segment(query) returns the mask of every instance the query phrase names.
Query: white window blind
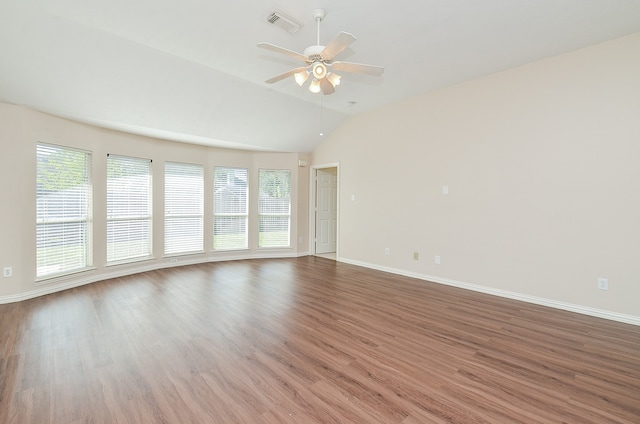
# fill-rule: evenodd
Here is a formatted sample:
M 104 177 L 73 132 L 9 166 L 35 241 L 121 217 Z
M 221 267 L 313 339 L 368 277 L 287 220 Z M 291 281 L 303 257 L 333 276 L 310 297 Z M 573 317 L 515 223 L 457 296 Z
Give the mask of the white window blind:
M 214 250 L 246 249 L 248 245 L 248 170 L 241 168 L 214 167 Z
M 204 175 L 203 166 L 183 163 L 167 162 L 165 166 L 165 191 L 164 250 L 165 255 L 190 253 L 203 251 L 204 195 Z
M 290 246 L 290 221 L 291 199 L 291 172 L 288 170 L 259 170 L 259 247 L 286 247 Z
M 92 264 L 91 239 L 91 156 L 88 152 L 49 145 L 37 144 L 37 166 L 36 215 L 37 222 L 36 237 L 37 278 L 47 277 L 74 272 L 88 267 Z
M 112 262 L 145 259 L 151 255 L 151 221 L 152 217 L 151 174 L 151 160 L 110 155 L 107 159 L 107 262 Z

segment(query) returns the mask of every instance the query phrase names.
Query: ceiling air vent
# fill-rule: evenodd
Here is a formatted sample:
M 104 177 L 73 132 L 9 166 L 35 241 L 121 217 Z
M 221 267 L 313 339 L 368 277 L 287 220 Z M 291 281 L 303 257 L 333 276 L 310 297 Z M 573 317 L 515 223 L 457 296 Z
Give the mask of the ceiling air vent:
M 303 25 L 292 18 L 286 15 L 279 11 L 275 10 L 267 16 L 266 21 L 269 23 L 279 27 L 292 34 L 296 33 L 300 28 Z

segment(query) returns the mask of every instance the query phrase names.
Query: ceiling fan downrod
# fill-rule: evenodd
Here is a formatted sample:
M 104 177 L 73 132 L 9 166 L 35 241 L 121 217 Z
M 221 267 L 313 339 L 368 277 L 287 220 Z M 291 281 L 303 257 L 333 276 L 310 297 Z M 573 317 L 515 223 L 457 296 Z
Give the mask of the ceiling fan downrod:
M 317 41 L 316 45 L 319 46 L 320 44 L 320 23 L 324 18 L 326 15 L 326 13 L 324 9 L 315 9 L 313 12 L 312 16 L 313 16 L 317 23 Z

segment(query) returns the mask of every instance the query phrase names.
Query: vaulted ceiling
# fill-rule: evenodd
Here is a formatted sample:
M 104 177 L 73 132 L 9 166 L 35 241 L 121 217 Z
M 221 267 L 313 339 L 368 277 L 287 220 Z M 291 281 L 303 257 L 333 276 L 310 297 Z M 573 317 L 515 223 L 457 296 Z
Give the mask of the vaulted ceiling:
M 178 141 L 245 149 L 309 152 L 328 134 L 350 116 L 422 93 L 640 31 L 640 0 L 380 0 L 272 0 L 217 1 L 185 0 L 0 0 L 0 101 L 20 105 L 99 126 Z M 343 73 L 342 85 L 330 96 L 312 94 L 289 78 L 270 85 L 263 81 L 300 65 L 293 59 L 255 47 L 258 42 L 268 42 L 299 52 L 316 43 L 316 25 L 311 11 L 324 7 L 327 15 L 321 25 L 320 42 L 324 45 L 340 31 L 350 32 L 358 39 L 337 57 L 341 60 L 385 66 L 383 77 Z M 276 9 L 302 23 L 302 28 L 293 35 L 266 21 L 266 17 Z

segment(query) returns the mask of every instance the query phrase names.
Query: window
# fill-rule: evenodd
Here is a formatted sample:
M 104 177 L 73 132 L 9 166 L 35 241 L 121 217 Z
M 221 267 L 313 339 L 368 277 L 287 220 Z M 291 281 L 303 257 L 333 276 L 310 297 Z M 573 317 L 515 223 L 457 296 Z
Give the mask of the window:
M 248 186 L 247 182 L 248 170 L 239 168 L 214 167 L 214 250 L 221 250 L 244 249 L 248 248 Z
M 259 239 L 258 243 L 259 247 L 290 247 L 290 216 L 291 172 L 288 170 L 259 170 Z
M 165 255 L 191 253 L 203 251 L 203 237 L 204 173 L 202 165 L 168 162 L 165 165 L 165 194 L 164 251 Z
M 36 246 L 37 269 L 36 274 L 38 278 L 70 273 L 89 267 L 92 263 L 91 242 L 91 154 L 83 151 L 48 145 L 37 144 L 37 178 L 36 201 L 37 237 Z
M 151 255 L 151 221 L 152 217 L 151 196 L 151 160 L 109 155 L 107 159 L 107 262 L 112 262 L 145 259 Z

